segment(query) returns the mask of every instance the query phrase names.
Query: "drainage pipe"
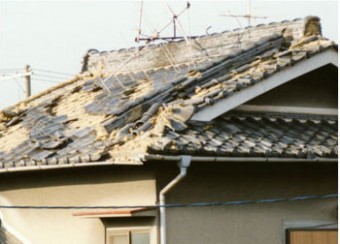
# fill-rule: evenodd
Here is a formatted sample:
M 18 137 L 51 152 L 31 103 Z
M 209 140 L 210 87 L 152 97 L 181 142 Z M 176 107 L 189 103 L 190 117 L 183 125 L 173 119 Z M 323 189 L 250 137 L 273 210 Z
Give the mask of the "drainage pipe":
M 180 171 L 179 175 L 170 182 L 161 190 L 159 194 L 160 214 L 160 244 L 166 244 L 166 210 L 164 206 L 165 204 L 165 194 L 167 193 L 185 177 L 187 173 L 187 169 L 190 165 L 191 161 L 191 156 L 181 156 L 180 160 L 178 164 Z

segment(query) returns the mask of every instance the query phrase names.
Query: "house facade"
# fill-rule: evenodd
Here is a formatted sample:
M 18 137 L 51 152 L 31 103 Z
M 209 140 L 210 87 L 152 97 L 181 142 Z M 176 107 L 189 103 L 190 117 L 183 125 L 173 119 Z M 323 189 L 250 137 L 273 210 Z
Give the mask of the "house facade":
M 15 237 L 18 243 L 108 243 L 112 244 L 181 243 L 288 243 L 293 244 L 322 243 L 337 244 L 337 131 L 338 61 L 336 44 L 322 36 L 319 17 L 299 19 L 199 37 L 195 39 L 107 52 L 89 51 L 83 64 L 82 73 L 70 80 L 0 112 L 0 200 L 1 238 L 6 242 L 10 235 Z

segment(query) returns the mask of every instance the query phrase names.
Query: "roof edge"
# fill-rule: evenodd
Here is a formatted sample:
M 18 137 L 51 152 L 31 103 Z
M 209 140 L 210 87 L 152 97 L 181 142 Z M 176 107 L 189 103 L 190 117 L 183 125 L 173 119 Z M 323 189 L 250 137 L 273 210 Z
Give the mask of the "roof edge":
M 287 158 L 265 157 L 221 157 L 215 156 L 217 157 L 205 156 L 191 156 L 191 161 L 194 162 L 266 162 L 271 163 L 275 162 L 298 163 L 316 162 L 327 163 L 336 163 L 338 162 L 338 158 L 318 158 L 320 157 L 308 159 L 309 158 Z M 174 156 L 168 155 L 153 155 L 149 154 L 144 156 L 144 161 L 155 161 L 153 160 L 162 161 L 180 161 L 182 156 L 182 155 L 178 156 L 178 155 Z
M 6 168 L 0 169 L 0 174 L 6 173 L 23 172 L 50 170 L 72 168 L 79 168 L 99 166 L 114 166 L 112 165 L 121 166 L 142 166 L 145 162 L 152 161 L 166 161 L 170 162 L 172 161 L 176 162 L 180 161 L 183 155 L 168 155 L 148 154 L 143 157 L 140 164 L 134 163 L 116 163 L 113 161 L 101 162 L 97 162 L 77 164 L 55 165 L 45 165 L 26 167 L 28 166 L 22 167 Z M 254 162 L 273 163 L 277 162 L 292 163 L 337 163 L 339 158 L 319 158 L 321 157 L 313 158 L 287 158 L 265 157 L 223 157 L 215 156 L 217 157 L 207 156 L 191 156 L 192 162 Z
M 107 166 L 120 165 L 120 166 L 124 165 L 135 166 L 140 166 L 144 164 L 140 163 L 118 163 L 114 161 L 106 161 L 102 162 L 92 162 L 84 163 L 68 164 L 60 165 L 62 164 L 52 165 L 46 165 L 26 166 L 16 167 L 4 168 L 0 168 L 0 174 L 4 173 L 21 172 L 35 171 L 48 170 L 62 169 L 69 168 L 81 168 L 86 167 L 103 166 Z
M 337 67 L 338 65 L 338 61 L 337 52 L 332 49 L 328 49 L 320 53 L 316 54 L 309 58 L 298 62 L 294 65 L 287 69 L 283 69 L 277 72 L 266 78 L 261 82 L 248 87 L 244 89 L 237 93 L 220 100 L 210 106 L 205 107 L 197 112 L 192 116 L 191 120 L 204 121 L 210 121 L 223 114 L 241 105 L 254 98 L 263 94 L 300 76 L 308 73 L 314 70 L 316 70 L 328 64 L 331 64 Z

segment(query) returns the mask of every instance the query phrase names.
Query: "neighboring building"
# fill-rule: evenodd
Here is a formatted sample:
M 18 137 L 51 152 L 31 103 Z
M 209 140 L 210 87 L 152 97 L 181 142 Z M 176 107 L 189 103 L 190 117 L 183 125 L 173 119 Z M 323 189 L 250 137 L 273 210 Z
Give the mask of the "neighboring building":
M 6 232 L 25 243 L 95 243 L 132 244 L 160 243 L 161 238 L 171 244 L 225 243 L 256 244 L 288 243 L 293 244 L 322 243 L 337 244 L 337 181 L 338 135 L 337 108 L 338 93 L 337 44 L 321 36 L 321 26 L 317 17 L 298 19 L 205 36 L 190 40 L 101 53 L 91 50 L 84 59 L 82 73 L 70 80 L 0 112 L 0 217 L 5 226 L 0 231 L 0 240 L 6 240 Z M 124 208 L 81 209 L 39 208 L 39 206 L 124 206 Z M 171 208 L 155 207 L 158 203 L 170 204 Z M 171 188 L 166 186 L 176 178 L 179 182 Z M 193 207 L 184 204 L 200 203 Z

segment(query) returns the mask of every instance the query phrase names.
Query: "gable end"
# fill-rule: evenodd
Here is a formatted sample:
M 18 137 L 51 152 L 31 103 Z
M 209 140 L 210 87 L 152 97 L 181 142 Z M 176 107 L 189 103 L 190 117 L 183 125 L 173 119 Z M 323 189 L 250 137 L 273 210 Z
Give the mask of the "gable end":
M 252 86 L 246 88 L 229 97 L 222 99 L 218 101 L 214 104 L 208 107 L 206 107 L 194 114 L 191 120 L 202 121 L 210 121 L 223 114 L 247 102 L 248 101 L 265 93 L 296 78 L 326 65 L 331 64 L 337 67 L 338 65 L 338 59 L 337 52 L 333 50 L 327 50 L 304 61 L 300 62 L 289 68 L 283 70 L 274 74 L 268 78 Z

